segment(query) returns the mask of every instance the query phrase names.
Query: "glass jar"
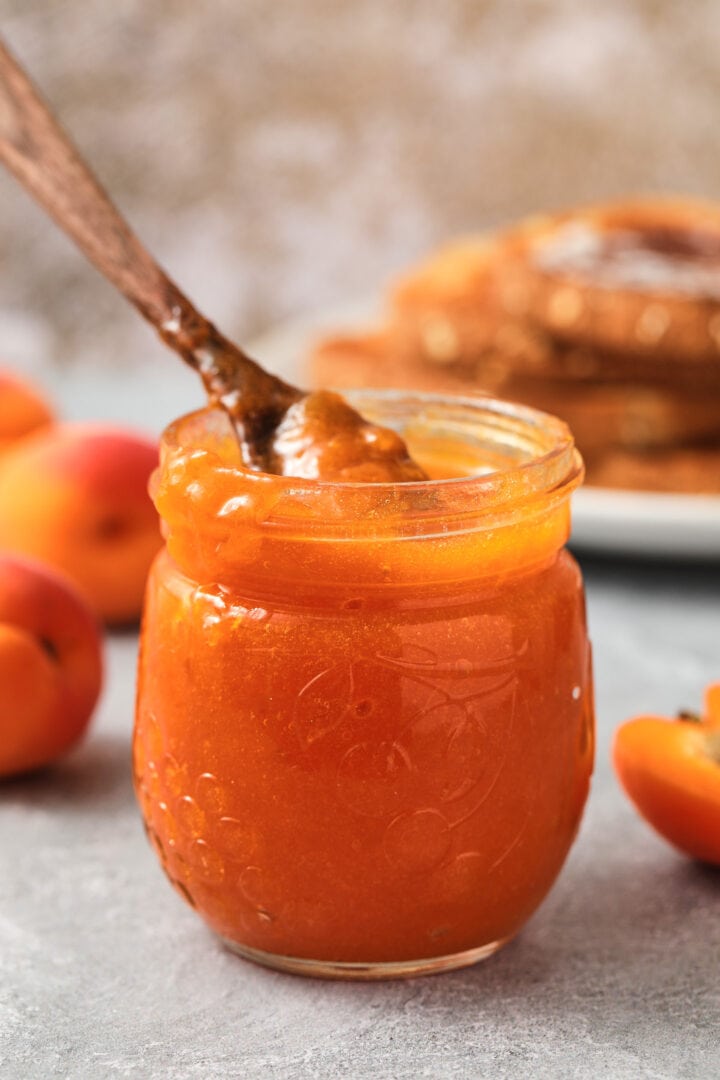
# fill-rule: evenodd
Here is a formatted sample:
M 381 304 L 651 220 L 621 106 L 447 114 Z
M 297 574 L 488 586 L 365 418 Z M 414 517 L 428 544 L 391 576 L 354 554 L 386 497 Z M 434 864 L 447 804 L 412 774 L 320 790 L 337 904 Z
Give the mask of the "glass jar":
M 136 787 L 148 833 L 169 880 L 225 943 L 243 956 L 273 967 L 313 975 L 370 978 L 417 974 L 467 965 L 490 954 L 515 934 L 550 889 L 575 835 L 589 786 L 593 754 L 592 685 L 581 576 L 564 545 L 569 531 L 569 497 L 583 471 L 567 426 L 543 413 L 494 400 L 368 391 L 347 396 L 368 418 L 399 430 L 433 480 L 409 484 L 337 484 L 255 473 L 242 467 L 228 419 L 210 408 L 180 419 L 166 430 L 153 492 L 168 541 L 149 578 L 143 627 L 134 751 Z

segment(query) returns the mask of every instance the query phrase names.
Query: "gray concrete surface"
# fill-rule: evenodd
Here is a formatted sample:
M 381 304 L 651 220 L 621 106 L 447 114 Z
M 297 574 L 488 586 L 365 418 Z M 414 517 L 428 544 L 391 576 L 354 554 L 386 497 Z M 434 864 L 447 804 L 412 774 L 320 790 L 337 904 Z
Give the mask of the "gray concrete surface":
M 599 735 L 596 775 L 582 832 L 556 888 L 519 938 L 497 956 L 470 970 L 403 983 L 348 985 L 316 982 L 257 969 L 226 952 L 168 887 L 145 840 L 131 790 L 129 758 L 136 638 L 116 635 L 109 641 L 109 678 L 102 706 L 87 742 L 51 773 L 0 786 L 0 1075 L 3 1080 L 62 1080 L 272 1078 L 280 1080 L 502 1078 L 552 1077 L 579 1080 L 709 1080 L 720 1075 L 720 872 L 689 863 L 656 838 L 634 813 L 616 786 L 607 758 L 611 731 L 622 718 L 636 711 L 697 705 L 701 685 L 720 674 L 720 569 L 622 566 L 595 562 L 587 566 L 591 627 L 595 646 Z

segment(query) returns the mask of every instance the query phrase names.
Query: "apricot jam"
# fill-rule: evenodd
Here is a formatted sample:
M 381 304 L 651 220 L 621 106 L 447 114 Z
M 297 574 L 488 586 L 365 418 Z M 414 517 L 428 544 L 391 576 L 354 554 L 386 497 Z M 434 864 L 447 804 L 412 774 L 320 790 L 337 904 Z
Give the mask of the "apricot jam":
M 588 789 L 594 748 L 591 673 L 580 572 L 566 549 L 570 496 L 583 472 L 566 425 L 534 410 L 495 401 L 367 392 L 350 397 L 362 414 L 399 432 L 432 480 L 408 483 L 330 483 L 252 472 L 243 467 L 225 414 L 207 409 L 177 421 L 165 433 L 153 491 L 168 541 L 149 579 L 142 638 L 134 751 L 136 786 L 149 837 L 171 882 L 216 933 L 238 953 L 271 966 L 318 975 L 371 978 L 422 973 L 468 964 L 489 954 L 514 935 L 548 892 L 575 836 Z

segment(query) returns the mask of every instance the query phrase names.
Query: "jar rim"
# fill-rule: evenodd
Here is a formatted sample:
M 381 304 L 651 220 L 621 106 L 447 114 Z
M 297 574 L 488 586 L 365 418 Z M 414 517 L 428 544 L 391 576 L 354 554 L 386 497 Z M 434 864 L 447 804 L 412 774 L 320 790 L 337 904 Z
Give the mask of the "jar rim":
M 260 481 L 299 497 L 305 494 L 319 498 L 331 493 L 337 498 L 364 493 L 375 496 L 401 491 L 409 498 L 415 493 L 443 490 L 474 501 L 473 495 L 481 496 L 484 509 L 562 491 L 567 494 L 582 482 L 584 467 L 568 425 L 557 417 L 529 406 L 485 395 L 364 388 L 338 391 L 359 411 L 377 423 L 387 422 L 393 409 L 403 408 L 406 414 L 425 415 L 434 408 L 454 412 L 460 421 L 464 418 L 469 429 L 483 418 L 488 434 L 508 439 L 508 447 L 515 446 L 517 458 L 505 467 L 445 478 L 405 482 L 332 481 L 265 473 L 251 470 L 237 460 L 218 454 L 224 472 L 237 475 L 238 480 Z M 225 427 L 225 440 L 231 430 L 228 415 L 218 406 L 210 406 L 181 416 L 166 427 L 162 435 L 162 447 L 169 452 L 192 449 L 194 440 L 198 449 L 206 448 L 206 437 L 213 427 L 220 431 Z
M 365 390 L 348 393 L 348 400 L 375 423 L 388 422 L 405 436 L 410 422 L 420 423 L 410 450 L 420 447 L 444 475 L 457 465 L 505 462 L 508 468 L 407 483 L 330 482 L 255 472 L 240 463 L 240 451 L 227 414 L 217 406 L 191 413 L 168 426 L 161 444 L 161 463 L 150 485 L 171 556 L 192 579 L 261 585 L 263 591 L 284 592 L 287 578 L 306 578 L 316 588 L 418 589 L 462 579 L 523 570 L 551 559 L 567 540 L 570 524 L 569 496 L 583 478 L 583 464 L 566 423 L 526 406 L 483 397 Z

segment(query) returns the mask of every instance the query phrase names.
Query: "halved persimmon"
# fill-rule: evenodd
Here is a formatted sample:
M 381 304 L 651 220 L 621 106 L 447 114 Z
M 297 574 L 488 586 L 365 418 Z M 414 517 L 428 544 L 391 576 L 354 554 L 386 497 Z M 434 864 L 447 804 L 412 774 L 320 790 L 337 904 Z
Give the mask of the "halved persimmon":
M 696 859 L 720 865 L 720 682 L 707 687 L 702 715 L 683 712 L 674 719 L 652 716 L 640 716 L 625 722 L 616 732 L 612 752 L 615 769 L 624 789 L 643 817 L 670 843 Z

